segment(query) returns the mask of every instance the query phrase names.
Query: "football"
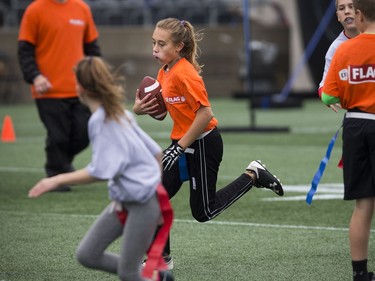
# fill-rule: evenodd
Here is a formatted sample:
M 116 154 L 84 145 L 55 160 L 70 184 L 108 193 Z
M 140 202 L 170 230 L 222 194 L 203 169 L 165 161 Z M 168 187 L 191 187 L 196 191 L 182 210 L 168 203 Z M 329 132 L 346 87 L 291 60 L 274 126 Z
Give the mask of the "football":
M 154 97 L 156 98 L 156 102 L 158 106 L 157 108 L 157 112 L 150 114 L 149 115 L 155 119 L 159 120 L 163 120 L 167 114 L 167 110 L 162 94 L 162 89 L 160 83 L 155 79 L 149 76 L 145 76 L 141 82 L 138 89 L 139 89 L 139 96 L 141 100 L 147 95 L 151 92 L 150 100 Z

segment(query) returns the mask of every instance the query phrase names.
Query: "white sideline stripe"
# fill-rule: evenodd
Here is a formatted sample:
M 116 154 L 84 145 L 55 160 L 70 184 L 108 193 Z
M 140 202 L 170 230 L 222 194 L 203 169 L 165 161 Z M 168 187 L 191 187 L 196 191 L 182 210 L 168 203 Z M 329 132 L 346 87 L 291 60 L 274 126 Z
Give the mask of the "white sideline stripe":
M 326 128 L 318 127 L 303 127 L 299 128 L 292 128 L 292 133 L 308 134 L 325 133 L 330 133 L 334 134 L 337 129 L 337 127 L 324 127 Z
M 232 226 L 255 227 L 269 228 L 286 229 L 297 229 L 308 230 L 329 231 L 347 231 L 350 229 L 346 228 L 333 227 L 315 226 L 293 225 L 271 224 L 254 223 L 246 222 L 240 222 L 220 221 L 214 220 L 216 221 L 210 221 L 203 224 L 208 224 L 224 226 Z M 97 215 L 68 214 L 48 213 L 40 213 L 34 215 L 43 216 L 56 216 L 60 217 L 65 216 L 80 218 L 89 218 L 94 219 L 98 217 Z M 194 220 L 182 219 L 174 219 L 174 223 L 191 224 L 204 225 Z M 0 213 L 12 215 L 10 214 L 15 214 L 27 216 L 31 214 L 24 212 L 4 211 L 0 210 Z M 370 229 L 371 232 L 375 233 L 375 229 Z
M 332 200 L 336 199 L 340 200 L 343 199 L 343 184 L 333 183 L 327 184 L 320 184 L 318 190 L 317 194 L 314 196 L 314 200 Z M 17 167 L 0 167 L 0 172 L 8 172 L 15 173 L 19 172 L 30 173 L 44 173 L 44 170 L 41 168 Z M 281 201 L 289 202 L 294 201 L 306 201 L 306 195 L 290 196 L 287 195 L 282 197 L 273 197 L 262 198 L 261 201 L 266 201 L 270 202 Z M 284 185 L 283 187 L 284 191 L 289 192 L 302 193 L 306 194 L 311 187 L 307 185 Z M 263 189 L 265 192 L 269 192 L 269 190 Z
M 331 193 L 339 194 L 343 194 L 343 192 L 344 188 L 343 183 L 326 183 L 324 184 L 319 184 L 317 191 L 317 192 L 322 193 L 326 193 L 333 194 Z M 310 185 L 283 185 L 283 187 L 284 191 L 293 192 L 300 192 L 307 193 L 312 185 L 308 184 Z
M 344 196 L 344 187 L 342 183 L 326 183 L 324 184 L 320 184 L 318 190 L 314 197 L 314 200 L 329 200 L 338 199 L 342 200 Z M 276 201 L 305 201 L 307 192 L 309 191 L 310 187 L 309 185 L 284 185 L 283 188 L 285 192 L 303 193 L 305 195 L 288 196 L 288 195 L 281 197 L 274 197 L 274 196 L 260 199 L 263 201 L 267 201 L 269 202 Z M 268 190 L 263 189 L 266 191 Z
M 40 168 L 22 167 L 5 167 L 0 166 L 0 172 L 22 172 L 35 173 L 39 173 L 44 172 L 44 169 Z
M 240 222 L 218 221 L 210 221 L 205 223 L 208 224 L 220 225 L 229 226 L 235 226 L 256 227 L 270 228 L 287 229 L 295 229 L 314 230 L 318 230 L 339 231 L 348 231 L 348 228 L 327 227 L 319 226 L 314 226 L 292 225 L 288 225 L 272 224 L 252 223 Z M 195 223 L 199 223 L 193 220 L 189 220 L 175 219 L 174 222 L 181 223 Z M 374 230 L 370 230 L 375 233 L 375 228 Z
M 260 200 L 264 201 L 305 201 L 306 199 L 306 195 L 302 196 L 292 196 L 280 197 L 264 198 Z M 317 194 L 314 196 L 314 200 L 328 200 L 339 199 L 343 199 L 343 195 L 329 194 L 323 194 L 321 195 Z
M 337 183 L 328 183 L 324 184 L 320 184 L 318 190 L 317 194 L 314 196 L 314 200 L 324 200 L 343 199 L 343 184 Z M 0 172 L 6 172 L 15 173 L 19 172 L 28 173 L 44 173 L 44 169 L 40 168 L 22 167 L 0 167 Z M 305 201 L 307 195 L 293 196 L 289 196 L 288 195 L 281 197 L 271 197 L 263 198 L 260 200 L 269 202 L 280 201 Z M 306 194 L 311 187 L 308 185 L 284 185 L 283 187 L 284 191 L 289 192 L 302 193 Z M 231 178 L 228 176 L 220 176 L 223 178 Z M 269 192 L 269 190 L 263 189 L 265 192 Z

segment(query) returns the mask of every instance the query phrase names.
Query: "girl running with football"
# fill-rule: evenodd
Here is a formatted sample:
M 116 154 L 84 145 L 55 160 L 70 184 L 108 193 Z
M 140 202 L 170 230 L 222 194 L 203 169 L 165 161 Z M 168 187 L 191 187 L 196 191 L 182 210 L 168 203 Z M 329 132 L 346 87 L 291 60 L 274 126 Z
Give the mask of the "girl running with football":
M 85 184 L 104 180 L 108 181 L 109 196 L 112 201 L 103 211 L 81 242 L 77 250 L 77 258 L 80 263 L 87 267 L 117 274 L 121 280 L 134 281 L 159 280 L 174 280 L 169 272 L 161 272 L 159 277 L 153 278 L 153 269 L 151 276 L 141 277 L 141 263 L 152 242 L 158 226 L 161 221 L 161 208 L 169 210 L 169 223 L 164 216 L 164 225 L 170 225 L 166 230 L 168 234 L 172 219 L 172 214 L 167 195 L 161 184 L 161 163 L 162 151 L 158 144 L 147 135 L 137 124 L 132 114 L 123 108 L 123 88 L 116 77 L 112 73 L 108 64 L 99 57 L 89 57 L 80 61 L 76 67 L 77 89 L 80 101 L 88 107 L 92 113 L 88 125 L 88 131 L 92 149 L 92 156 L 91 161 L 85 168 L 41 180 L 29 191 L 29 197 L 33 198 L 64 185 Z M 113 241 L 121 237 L 122 241 L 119 255 L 105 251 Z M 158 259 L 162 261 L 160 249 Z M 163 200 L 165 204 L 159 204 Z
M 193 26 L 187 21 L 183 21 L 173 18 L 167 18 L 158 22 L 152 36 L 153 50 L 153 56 L 162 66 L 158 72 L 157 79 L 161 84 L 163 97 L 170 116 L 173 121 L 173 127 L 170 135 L 171 144 L 164 152 L 162 160 L 163 168 L 163 183 L 171 199 L 179 191 L 186 175 L 190 185 L 190 206 L 193 217 L 200 222 L 206 222 L 217 216 L 247 192 L 254 186 L 270 189 L 280 196 L 284 195 L 280 181 L 268 171 L 260 161 L 252 161 L 241 175 L 226 186 L 217 191 L 216 186 L 219 168 L 223 154 L 223 142 L 217 126 L 218 120 L 214 117 L 203 80 L 201 76 L 201 66 L 198 62 L 197 43 L 201 38 L 202 34 L 195 32 Z M 156 106 L 153 99 L 148 100 L 147 96 L 141 100 L 137 90 L 133 111 L 137 114 L 153 114 Z M 169 264 L 169 269 L 173 268 L 173 266 L 168 245 L 165 249 L 164 257 Z M 182 162 L 186 160 L 186 172 Z

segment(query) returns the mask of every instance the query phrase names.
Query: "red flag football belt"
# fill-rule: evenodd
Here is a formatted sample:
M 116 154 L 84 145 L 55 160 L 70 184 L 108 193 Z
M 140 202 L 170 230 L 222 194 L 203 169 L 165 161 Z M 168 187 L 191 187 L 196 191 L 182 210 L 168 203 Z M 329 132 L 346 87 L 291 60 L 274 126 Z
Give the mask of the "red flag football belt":
M 154 272 L 165 270 L 168 269 L 162 256 L 163 250 L 169 235 L 173 220 L 173 210 L 169 201 L 169 197 L 167 193 L 162 184 L 159 184 L 156 191 L 158 198 L 162 216 L 163 218 L 163 225 L 159 229 L 155 238 L 147 253 L 147 262 L 143 270 L 143 277 L 150 279 L 152 280 Z M 122 211 L 117 211 L 118 217 L 122 224 L 126 223 L 127 212 L 124 208 Z

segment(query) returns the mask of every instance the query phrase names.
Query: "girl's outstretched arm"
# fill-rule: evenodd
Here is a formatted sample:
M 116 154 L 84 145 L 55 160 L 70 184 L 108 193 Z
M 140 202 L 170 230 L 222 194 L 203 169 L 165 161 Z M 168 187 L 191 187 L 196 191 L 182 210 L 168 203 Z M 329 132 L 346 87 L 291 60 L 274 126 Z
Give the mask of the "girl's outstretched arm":
M 38 197 L 45 193 L 55 189 L 60 186 L 65 185 L 85 184 L 93 182 L 100 180 L 91 176 L 90 176 L 86 169 L 81 169 L 76 171 L 68 173 L 59 174 L 55 176 L 42 179 L 29 191 L 28 196 L 32 198 Z

